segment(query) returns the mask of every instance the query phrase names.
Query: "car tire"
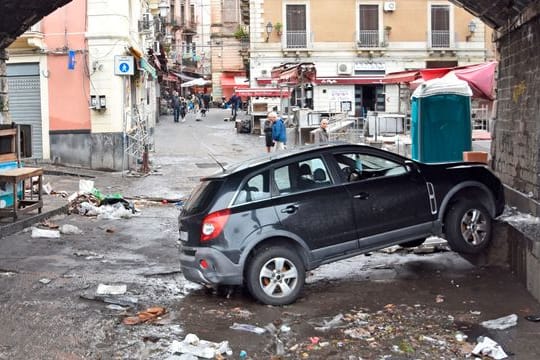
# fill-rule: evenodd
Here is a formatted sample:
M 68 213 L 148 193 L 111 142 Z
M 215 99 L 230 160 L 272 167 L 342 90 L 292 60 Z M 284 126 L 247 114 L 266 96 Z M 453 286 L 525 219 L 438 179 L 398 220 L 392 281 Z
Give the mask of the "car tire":
M 451 249 L 457 252 L 472 254 L 478 254 L 487 247 L 491 239 L 492 231 L 492 219 L 486 208 L 480 203 L 470 200 L 461 199 L 461 200 L 453 204 L 446 217 L 444 226 L 446 238 Z
M 246 283 L 249 291 L 253 297 L 264 304 L 273 305 L 284 305 L 292 303 L 298 298 L 299 294 L 303 287 L 305 279 L 305 271 L 303 262 L 294 250 L 281 246 L 273 246 L 260 248 L 252 257 L 247 269 Z
M 413 248 L 422 245 L 425 241 L 427 239 L 423 238 L 419 238 L 419 239 L 408 241 L 400 244 L 398 245 L 404 248 Z

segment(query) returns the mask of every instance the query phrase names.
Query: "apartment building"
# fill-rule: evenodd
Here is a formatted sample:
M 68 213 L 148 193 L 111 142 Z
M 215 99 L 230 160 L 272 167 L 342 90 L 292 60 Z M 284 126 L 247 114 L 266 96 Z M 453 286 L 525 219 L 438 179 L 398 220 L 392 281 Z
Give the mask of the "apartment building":
M 457 66 L 480 63 L 493 58 L 492 31 L 472 15 L 448 1 L 432 0 L 383 1 L 375 0 L 250 0 L 250 83 L 252 87 L 276 85 L 276 81 L 271 76 L 271 69 L 283 63 L 309 62 L 315 64 L 316 78 L 293 97 L 297 105 L 306 105 L 305 93 L 312 97 L 308 103 L 316 111 L 348 111 L 350 115 L 361 116 L 367 111 L 406 112 L 410 94 L 408 86 L 403 86 L 404 79 L 382 81 L 386 74 L 406 70 Z
M 72 2 L 50 14 L 20 37 L 7 49 L 9 56 L 7 66 L 10 108 L 13 122 L 32 125 L 33 157 L 65 164 L 100 169 L 122 170 L 130 154 L 133 161 L 139 156 L 142 148 L 151 146 L 151 135 L 157 119 L 157 102 L 160 96 L 158 77 L 166 68 L 166 60 L 162 55 L 162 45 L 165 39 L 163 20 L 169 8 L 168 2 L 153 0 L 105 1 L 91 0 L 73 0 Z

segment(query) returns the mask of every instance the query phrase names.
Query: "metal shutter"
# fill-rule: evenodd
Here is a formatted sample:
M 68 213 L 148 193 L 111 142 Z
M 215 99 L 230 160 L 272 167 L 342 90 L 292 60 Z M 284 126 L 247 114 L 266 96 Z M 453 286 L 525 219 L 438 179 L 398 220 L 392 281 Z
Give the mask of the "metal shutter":
M 41 102 L 40 93 L 40 87 L 39 64 L 35 63 L 26 63 L 24 64 L 8 64 L 7 68 L 8 82 L 9 112 L 10 111 L 11 120 L 19 124 L 24 124 L 31 125 L 32 129 L 32 158 L 43 159 L 42 132 Z

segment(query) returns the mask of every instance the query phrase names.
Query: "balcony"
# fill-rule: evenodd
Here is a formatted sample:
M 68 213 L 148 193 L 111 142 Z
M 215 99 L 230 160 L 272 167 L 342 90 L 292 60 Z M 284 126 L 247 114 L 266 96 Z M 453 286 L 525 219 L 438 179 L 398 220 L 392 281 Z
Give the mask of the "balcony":
M 304 30 L 300 30 L 302 31 L 287 31 L 285 35 L 285 47 L 288 49 L 304 49 L 308 48 L 308 33 Z
M 44 49 L 45 45 L 43 41 L 44 37 L 41 27 L 41 22 L 38 22 L 31 27 L 13 42 L 10 46 L 10 48 L 12 51 L 16 49 Z
M 450 48 L 450 31 L 433 30 L 432 32 L 431 30 L 431 48 Z
M 359 30 L 357 38 L 357 48 L 376 48 L 383 47 L 384 43 L 381 39 L 381 32 L 378 30 Z

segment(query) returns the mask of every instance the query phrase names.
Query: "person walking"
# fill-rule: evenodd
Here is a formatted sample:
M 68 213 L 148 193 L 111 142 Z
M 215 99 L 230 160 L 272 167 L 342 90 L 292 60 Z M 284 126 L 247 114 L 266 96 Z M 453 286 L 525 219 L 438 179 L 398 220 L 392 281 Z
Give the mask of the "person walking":
M 241 98 L 235 93 L 233 93 L 233 94 L 229 100 L 228 104 L 229 103 L 231 107 L 231 120 L 234 121 L 236 120 L 237 112 L 239 105 L 240 107 L 241 102 Z
M 269 153 L 271 152 L 272 148 L 274 145 L 274 141 L 272 135 L 272 126 L 273 124 L 271 120 L 267 118 L 264 123 L 263 126 L 263 130 L 265 138 L 266 151 Z
M 173 118 L 175 123 L 178 123 L 179 121 L 180 114 L 181 102 L 177 92 L 175 91 L 173 94 L 171 102 L 171 104 L 173 108 Z
M 314 138 L 314 142 L 315 144 L 328 143 L 329 139 L 329 136 L 327 130 L 328 125 L 328 121 L 327 119 L 323 119 L 320 123 L 320 127 L 316 130 L 313 132 Z
M 274 151 L 286 150 L 286 128 L 284 123 L 282 119 L 278 117 L 276 112 L 273 111 L 268 114 L 267 118 L 272 122 L 272 138 L 274 142 Z
M 186 120 L 185 121 L 187 107 L 187 103 L 184 97 L 180 98 L 180 112 L 181 122 L 185 122 Z

